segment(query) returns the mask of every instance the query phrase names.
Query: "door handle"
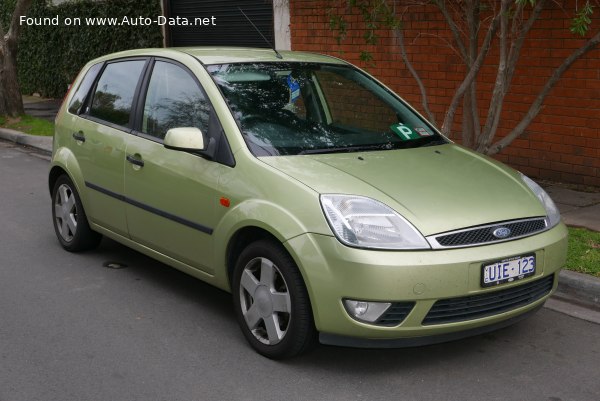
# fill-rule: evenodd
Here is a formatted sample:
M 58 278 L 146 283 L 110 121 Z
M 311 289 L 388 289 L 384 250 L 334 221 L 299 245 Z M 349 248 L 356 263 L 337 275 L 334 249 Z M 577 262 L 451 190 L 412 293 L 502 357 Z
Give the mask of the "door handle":
M 126 158 L 126 160 L 132 164 L 137 166 L 142 167 L 144 166 L 144 162 L 141 160 L 131 155 L 127 155 Z
M 83 142 L 85 142 L 86 139 L 84 133 L 81 131 L 78 132 L 74 133 L 73 132 L 72 136 L 75 140 Z

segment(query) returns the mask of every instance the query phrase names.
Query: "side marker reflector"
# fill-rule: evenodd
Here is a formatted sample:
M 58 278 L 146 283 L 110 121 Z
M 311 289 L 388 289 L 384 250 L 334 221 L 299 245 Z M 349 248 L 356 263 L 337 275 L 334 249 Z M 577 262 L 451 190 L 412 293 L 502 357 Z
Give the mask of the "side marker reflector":
M 225 207 L 230 207 L 230 199 L 223 197 L 221 197 L 220 200 L 220 204 Z

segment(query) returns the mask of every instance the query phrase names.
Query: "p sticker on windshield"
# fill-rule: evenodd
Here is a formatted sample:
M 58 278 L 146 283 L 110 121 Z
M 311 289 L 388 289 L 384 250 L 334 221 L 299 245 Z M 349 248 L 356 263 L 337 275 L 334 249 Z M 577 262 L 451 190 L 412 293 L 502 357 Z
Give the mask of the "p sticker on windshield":
M 290 103 L 294 103 L 296 100 L 300 95 L 300 87 L 298 81 L 295 79 L 290 75 L 288 75 L 287 78 L 287 82 L 290 92 Z
M 403 140 L 410 140 L 417 139 L 421 137 L 421 135 L 402 123 L 398 123 L 390 126 L 390 129 L 395 133 Z

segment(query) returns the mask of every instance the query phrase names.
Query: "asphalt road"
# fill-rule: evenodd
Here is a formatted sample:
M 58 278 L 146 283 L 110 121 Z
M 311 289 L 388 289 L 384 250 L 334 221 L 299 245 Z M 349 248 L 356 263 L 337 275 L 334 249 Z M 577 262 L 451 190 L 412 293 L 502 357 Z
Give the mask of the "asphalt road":
M 247 345 L 236 324 L 229 295 L 106 239 L 97 250 L 83 254 L 70 254 L 60 248 L 51 225 L 50 199 L 46 182 L 48 159 L 4 142 L 0 144 L 0 401 L 139 400 L 379 400 L 600 400 L 600 326 L 545 309 L 526 321 L 494 333 L 450 343 L 419 348 L 391 350 L 363 350 L 321 346 L 308 355 L 286 362 L 274 362 L 255 354 Z M 111 261 L 126 264 L 127 268 L 111 269 L 102 265 Z

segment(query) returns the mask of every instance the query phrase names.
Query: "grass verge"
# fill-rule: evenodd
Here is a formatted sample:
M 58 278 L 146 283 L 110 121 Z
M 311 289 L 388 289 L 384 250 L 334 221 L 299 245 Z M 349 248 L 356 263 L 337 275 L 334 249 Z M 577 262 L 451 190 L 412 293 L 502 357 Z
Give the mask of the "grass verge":
M 15 118 L 0 116 L 0 127 L 7 128 L 23 132 L 27 134 L 42 136 L 52 136 L 54 133 L 54 123 L 49 121 L 28 115 L 22 115 L 22 116 Z
M 569 245 L 567 258 L 566 269 L 595 276 L 600 278 L 600 232 L 591 231 L 586 229 L 569 227 Z

